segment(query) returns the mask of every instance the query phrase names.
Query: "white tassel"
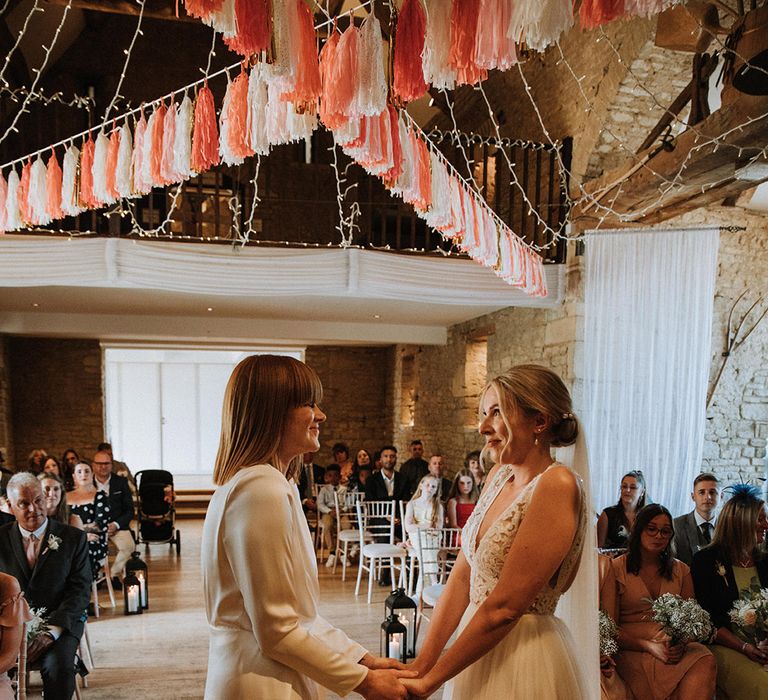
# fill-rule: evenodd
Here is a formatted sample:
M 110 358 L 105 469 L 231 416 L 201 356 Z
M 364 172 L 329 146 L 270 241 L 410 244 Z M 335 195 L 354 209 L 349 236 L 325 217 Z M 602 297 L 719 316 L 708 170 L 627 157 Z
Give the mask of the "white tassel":
M 18 200 L 18 193 L 20 181 L 18 174 L 14 168 L 10 173 L 7 182 L 6 205 L 6 212 L 5 231 L 15 231 L 21 229 L 23 226 L 21 219 Z
M 446 166 L 434 153 L 430 151 L 431 170 L 432 174 L 431 183 L 431 208 L 426 212 L 425 220 L 431 228 L 438 229 L 450 225 L 452 220 L 451 213 L 451 188 L 449 176 Z
M 282 81 L 278 80 L 270 80 L 268 83 L 268 100 L 266 113 L 267 135 L 267 140 L 270 145 L 280 145 L 291 141 L 287 128 L 288 102 L 281 100 L 280 96 L 283 92 Z
M 479 246 L 478 231 L 478 223 L 476 217 L 476 212 L 472 202 L 474 198 L 465 188 L 463 192 L 463 197 L 465 216 L 465 231 L 463 240 L 461 246 L 464 251 L 474 258 L 477 256 Z
M 386 109 L 387 91 L 384 57 L 383 43 L 379 21 L 372 11 L 364 21 L 359 33 L 358 46 L 358 55 L 364 59 L 358 62 L 358 81 L 356 94 L 351 107 L 350 116 L 376 116 L 380 114 Z
M 360 124 L 361 120 L 355 119 L 350 119 L 342 126 L 333 132 L 334 138 L 337 144 L 343 148 L 347 146 L 359 138 L 360 132 Z
M 253 67 L 249 76 L 248 99 L 248 120 L 247 125 L 250 148 L 257 154 L 266 156 L 269 152 L 269 142 L 267 136 L 267 108 L 269 96 L 267 83 L 265 79 L 265 69 L 263 64 L 258 64 Z
M 232 82 L 228 80 L 227 86 L 221 110 L 219 122 L 220 133 L 219 138 L 219 152 L 225 164 L 230 166 L 242 164 L 244 159 L 237 156 L 231 151 L 230 144 L 230 125 L 228 116 L 229 108 L 231 101 L 231 90 Z
M 0 236 L 6 232 L 6 223 L 7 215 L 6 211 L 7 191 L 7 182 L 0 171 Z
M 29 210 L 31 214 L 32 223 L 36 225 L 47 225 L 51 220 L 47 210 L 47 167 L 39 154 L 38 157 L 32 164 L 30 173 L 29 194 Z
M 179 175 L 179 181 L 186 180 L 195 175 L 191 168 L 191 157 L 193 114 L 193 107 L 191 99 L 186 94 L 179 106 L 175 124 L 173 169 Z
M 286 79 L 281 92 L 289 92 L 294 88 L 297 69 L 298 52 L 293 49 L 298 45 L 298 32 L 299 20 L 297 0 L 273 0 L 272 4 L 273 12 L 273 41 L 275 49 L 275 59 L 272 65 L 273 74 Z
M 484 230 L 484 256 L 483 260 L 485 265 L 489 267 L 495 267 L 498 262 L 499 251 L 498 248 L 498 235 L 499 233 L 496 221 L 487 208 L 484 212 L 485 225 Z
M 456 71 L 450 66 L 449 58 L 451 41 L 450 37 L 451 17 L 451 9 L 452 3 L 446 0 L 426 0 L 426 9 L 427 15 L 425 45 L 422 57 L 423 70 L 426 82 L 430 84 L 437 89 L 454 89 L 457 77 Z
M 413 144 L 411 140 L 410 133 L 403 120 L 399 119 L 399 126 L 402 156 L 403 160 L 403 169 L 401 174 L 392 190 L 396 194 L 400 195 L 405 200 L 417 196 L 418 183 L 417 180 L 417 168 L 415 164 L 416 155 L 413 150 Z
M 295 141 L 307 140 L 311 139 L 313 132 L 317 129 L 318 125 L 317 113 L 312 112 L 308 112 L 300 114 L 295 111 L 295 107 L 292 103 L 288 103 L 287 120 L 286 126 L 290 140 Z
M 464 220 L 461 203 L 461 187 L 457 178 L 451 175 L 450 180 L 450 223 L 440 229 L 444 236 L 450 238 L 456 237 L 462 234 L 464 230 Z
M 151 172 L 152 148 L 152 134 L 157 118 L 157 110 L 154 110 L 147 122 L 147 125 L 142 144 L 141 165 L 139 177 L 141 185 L 141 191 L 145 193 L 150 192 L 155 185 Z
M 124 125 L 119 128 L 119 142 L 118 157 L 115 178 L 115 187 L 120 197 L 125 198 L 130 198 L 134 196 L 131 184 L 131 160 L 133 152 L 131 131 L 127 125 Z
M 235 37 L 236 31 L 235 0 L 224 0 L 221 8 L 202 19 L 203 23 L 211 27 L 228 38 Z
M 514 41 L 523 41 L 529 47 L 538 51 L 544 51 L 547 46 L 556 42 L 562 33 L 573 25 L 573 10 L 571 0 L 519 0 L 514 3 L 507 34 L 508 38 Z
M 106 204 L 112 203 L 114 200 L 107 191 L 106 186 L 106 168 L 109 146 L 109 139 L 102 129 L 96 140 L 92 172 L 93 176 L 93 189 L 95 198 L 100 202 Z
M 62 170 L 62 211 L 66 214 L 72 216 L 79 214 L 82 210 L 79 204 L 78 170 L 80 154 L 79 150 L 76 146 L 72 145 L 66 151 L 63 159 Z

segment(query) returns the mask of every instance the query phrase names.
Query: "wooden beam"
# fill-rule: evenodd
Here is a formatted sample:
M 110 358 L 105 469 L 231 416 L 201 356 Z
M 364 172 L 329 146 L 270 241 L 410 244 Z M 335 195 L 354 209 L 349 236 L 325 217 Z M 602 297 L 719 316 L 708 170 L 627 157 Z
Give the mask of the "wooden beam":
M 129 0 L 72 0 L 72 7 L 85 10 L 133 16 L 139 16 L 141 9 L 136 3 Z M 179 16 L 176 16 L 176 0 L 147 0 L 144 11 L 143 16 L 147 18 L 188 22 L 199 22 L 199 20 L 191 17 L 185 11 L 183 3 L 179 3 Z M 68 5 L 68 0 L 45 0 L 49 5 L 64 6 Z

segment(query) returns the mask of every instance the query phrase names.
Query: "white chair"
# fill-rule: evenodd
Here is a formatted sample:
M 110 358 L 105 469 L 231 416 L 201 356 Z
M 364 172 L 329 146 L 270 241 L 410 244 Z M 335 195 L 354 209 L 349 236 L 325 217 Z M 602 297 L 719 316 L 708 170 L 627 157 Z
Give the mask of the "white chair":
M 419 573 L 418 592 L 418 600 L 415 635 L 417 640 L 422 619 L 430 620 L 424 612 L 424 606 L 432 608 L 436 605 L 445 586 L 446 581 L 460 550 L 461 528 L 442 528 L 440 529 L 420 529 L 416 538 L 416 544 Z
M 111 574 L 107 555 L 101 565 L 101 569 L 99 575 L 92 582 L 92 600 L 94 607 L 94 614 L 97 619 L 100 615 L 99 611 L 100 607 L 98 593 L 98 584 L 103 581 L 106 585 L 112 609 L 116 607 L 114 591 L 111 579 Z
M 364 501 L 365 494 L 358 491 L 334 491 L 334 497 L 336 509 L 336 539 L 335 558 L 333 568 L 334 575 L 340 558 L 342 562 L 342 581 L 346 580 L 346 572 L 349 556 L 348 550 L 350 543 L 358 545 L 360 538 L 360 524 L 357 514 L 356 503 Z M 372 541 L 373 537 L 368 533 L 362 532 L 366 542 Z
M 418 566 L 418 561 L 416 547 L 415 543 L 411 542 L 411 546 L 406 547 L 406 569 L 407 595 L 413 595 L 414 573 Z M 407 544 L 409 539 L 409 534 L 406 529 L 406 514 L 408 501 L 398 501 L 399 513 L 403 531 L 403 539 Z
M 404 548 L 394 544 L 395 500 L 385 501 L 357 501 L 356 509 L 360 525 L 359 536 L 360 555 L 355 595 L 358 595 L 363 571 L 368 571 L 368 591 L 367 602 L 371 604 L 374 573 L 379 573 L 383 567 L 388 567 L 394 579 L 395 559 L 400 561 L 400 574 L 399 585 L 403 586 L 405 574 L 406 553 Z M 368 536 L 375 541 L 370 542 Z

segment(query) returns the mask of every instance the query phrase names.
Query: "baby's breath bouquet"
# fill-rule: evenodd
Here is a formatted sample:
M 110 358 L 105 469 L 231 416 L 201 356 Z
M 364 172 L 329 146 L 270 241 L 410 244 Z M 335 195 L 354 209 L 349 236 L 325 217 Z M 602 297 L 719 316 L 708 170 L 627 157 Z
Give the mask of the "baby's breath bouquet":
M 601 610 L 599 613 L 599 629 L 600 651 L 601 657 L 613 657 L 619 650 L 617 642 L 618 630 L 617 626 L 613 619 L 606 613 Z
M 27 643 L 31 644 L 42 635 L 49 632 L 49 628 L 47 620 L 47 609 L 44 607 L 40 608 L 31 608 L 30 612 L 33 618 L 27 622 Z
M 651 602 L 651 607 L 654 621 L 661 625 L 663 632 L 671 638 L 673 645 L 694 642 L 707 642 L 711 641 L 715 633 L 709 614 L 693 599 L 684 599 L 678 595 L 666 592 Z
M 742 590 L 740 596 L 734 603 L 730 613 L 730 618 L 734 626 L 734 632 L 745 641 L 754 644 L 768 639 L 768 589 L 761 588 L 757 578 L 753 577 L 749 588 Z

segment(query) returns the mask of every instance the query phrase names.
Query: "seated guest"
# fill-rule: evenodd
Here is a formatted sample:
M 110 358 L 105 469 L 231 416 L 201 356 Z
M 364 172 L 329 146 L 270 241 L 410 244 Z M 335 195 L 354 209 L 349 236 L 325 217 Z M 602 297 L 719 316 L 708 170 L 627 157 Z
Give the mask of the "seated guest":
M 618 619 L 617 586 L 610 558 L 602 554 L 598 556 L 599 578 L 599 600 L 600 610 L 607 614 L 614 622 Z M 600 657 L 600 666 L 601 700 L 632 700 L 632 696 L 628 689 L 616 670 L 615 660 L 608 656 Z
M 466 454 L 464 467 L 470 471 L 474 479 L 479 494 L 480 493 L 485 483 L 486 473 L 481 461 L 479 451 L 472 451 Z
M 35 475 L 40 473 L 43 468 L 43 462 L 47 455 L 46 451 L 42 449 L 34 449 L 29 453 L 26 471 L 32 472 Z
M 7 671 L 16 666 L 24 629 L 24 623 L 32 619 L 27 602 L 17 580 L 8 574 L 0 573 L 0 700 L 14 700 L 16 696 L 11 685 Z
M 446 507 L 448 526 L 454 528 L 463 528 L 467 520 L 474 509 L 479 497 L 479 493 L 472 472 L 468 469 L 461 469 L 455 476 L 450 490 Z
M 382 466 L 381 461 L 381 450 L 376 450 L 373 455 L 373 471 L 374 473 L 381 470 Z
M 8 489 L 9 500 L 17 522 L 0 527 L 0 571 L 16 577 L 30 606 L 37 609 L 45 608 L 49 632 L 40 636 L 28 648 L 28 662 L 40 660 L 45 700 L 71 700 L 75 687 L 75 656 L 86 618 L 85 612 L 91 592 L 91 573 L 86 536 L 79 530 L 46 517 L 42 485 L 34 475 L 20 472 L 11 479 Z
M 365 487 L 365 494 L 366 500 L 405 500 L 406 485 L 401 476 L 395 469 L 397 458 L 397 451 L 395 447 L 390 445 L 382 448 L 380 458 L 382 469 L 376 472 L 367 480 Z
M 302 466 L 300 470 L 300 475 L 298 488 L 300 493 L 305 510 L 316 510 L 315 497 L 315 486 L 318 490 L 324 483 L 324 475 L 325 469 L 321 466 L 313 461 L 315 453 L 311 452 L 307 452 L 302 455 Z
M 451 488 L 451 481 L 444 477 L 445 471 L 445 461 L 442 455 L 438 454 L 433 454 L 430 458 L 428 464 L 428 473 L 432 476 L 438 479 L 439 486 L 438 495 L 443 504 L 447 502 Z
M 618 625 L 619 629 L 618 643 L 621 651 L 617 660 L 618 672 L 636 698 L 651 700 L 662 700 L 673 697 L 677 700 L 700 700 L 714 696 L 716 668 L 715 659 L 704 645 L 697 643 L 674 645 L 663 635 L 660 625 L 652 620 L 651 601 L 666 593 L 673 593 L 687 599 L 695 597 L 689 567 L 675 558 L 672 543 L 674 533 L 672 517 L 666 508 L 658 504 L 652 504 L 643 508 L 638 514 L 628 540 L 628 552 L 611 561 L 617 584 Z
M 418 439 L 413 439 L 409 446 L 411 457 L 401 465 L 399 472 L 406 485 L 407 501 L 411 498 L 415 492 L 421 479 L 428 474 L 428 462 L 423 459 L 424 450 L 422 441 Z
M 134 540 L 130 530 L 130 525 L 134 515 L 133 499 L 127 479 L 112 472 L 112 458 L 108 452 L 97 452 L 93 459 L 93 467 L 96 488 L 108 495 L 111 518 L 107 528 L 109 538 L 115 545 L 118 550 L 111 568 L 113 586 L 118 590 L 122 589 L 121 578 L 124 572 L 125 566 L 135 548 Z
M 674 520 L 675 536 L 676 557 L 690 566 L 695 553 L 710 543 L 716 520 L 716 511 L 720 495 L 718 479 L 711 473 L 702 473 L 695 478 L 691 497 L 695 505 L 694 510 L 688 514 L 680 516 Z
M 71 490 L 74 486 L 72 479 L 72 475 L 74 468 L 81 460 L 77 452 L 74 449 L 70 448 L 63 453 L 61 461 L 62 476 L 67 490 Z
M 74 525 L 75 523 L 70 522 L 70 514 L 65 490 L 63 482 L 60 477 L 52 474 L 44 473 L 38 475 L 38 479 L 41 483 L 43 490 L 47 517 L 51 518 L 61 523 Z
M 404 525 L 406 532 L 410 535 L 409 539 L 411 544 L 415 544 L 415 537 L 420 529 L 427 529 L 442 528 L 444 521 L 444 509 L 439 497 L 439 488 L 440 484 L 438 478 L 428 475 L 421 479 L 414 495 L 407 504 L 404 516 L 405 520 Z
M 357 490 L 363 492 L 365 491 L 365 486 L 368 479 L 373 475 L 373 471 L 371 466 L 362 466 L 359 470 L 357 474 Z
M 334 463 L 339 465 L 341 476 L 341 485 L 346 486 L 353 476 L 353 472 L 354 466 L 353 462 L 349 457 L 349 448 L 345 443 L 339 442 L 333 445 L 332 450 L 334 458 Z
M 75 484 L 75 489 L 68 493 L 71 515 L 79 518 L 81 529 L 85 531 L 87 535 L 92 577 L 97 579 L 102 565 L 108 553 L 107 534 L 107 526 L 111 521 L 109 499 L 106 494 L 98 490 L 95 485 L 93 472 L 90 466 L 81 462 L 75 468 L 73 476 Z
M 53 456 L 49 456 L 45 458 L 43 465 L 42 473 L 47 473 L 53 474 L 60 477 L 62 476 L 61 471 L 60 465 L 57 459 Z
M 97 452 L 106 452 L 112 461 L 112 473 L 127 479 L 130 490 L 133 497 L 137 498 L 138 494 L 134 477 L 131 472 L 126 463 L 118 460 L 114 459 L 111 443 L 107 442 L 102 442 L 97 447 Z
M 332 567 L 335 561 L 335 549 L 336 511 L 334 494 L 339 490 L 340 474 L 339 465 L 333 464 L 327 467 L 324 474 L 325 484 L 318 492 L 317 501 L 317 509 L 323 525 L 323 544 L 327 547 L 329 554 L 326 564 L 328 568 Z
M 353 465 L 352 475 L 347 485 L 348 489 L 351 490 L 364 491 L 364 482 L 361 489 L 360 474 L 360 469 L 368 469 L 369 474 L 373 465 L 373 461 L 369 452 L 364 449 L 360 449 L 357 453 Z
M 760 496 L 757 488 L 742 484 L 732 488 L 733 495 L 724 505 L 718 517 L 711 544 L 693 555 L 692 574 L 697 598 L 702 607 L 708 611 L 717 630 L 715 642 L 711 647 L 718 664 L 717 684 L 719 693 L 730 699 L 768 700 L 768 675 L 762 666 L 768 662 L 768 649 L 763 642 L 757 646 L 745 642 L 734 633 L 729 614 L 734 602 L 743 590 L 749 588 L 752 579 L 757 578 L 762 587 L 768 587 L 768 564 L 764 544 L 768 522 L 765 503 Z
M 621 481 L 620 496 L 618 503 L 604 509 L 598 519 L 597 530 L 598 548 L 625 548 L 637 514 L 646 504 L 646 488 L 644 476 L 640 470 L 633 470 L 624 475 Z

